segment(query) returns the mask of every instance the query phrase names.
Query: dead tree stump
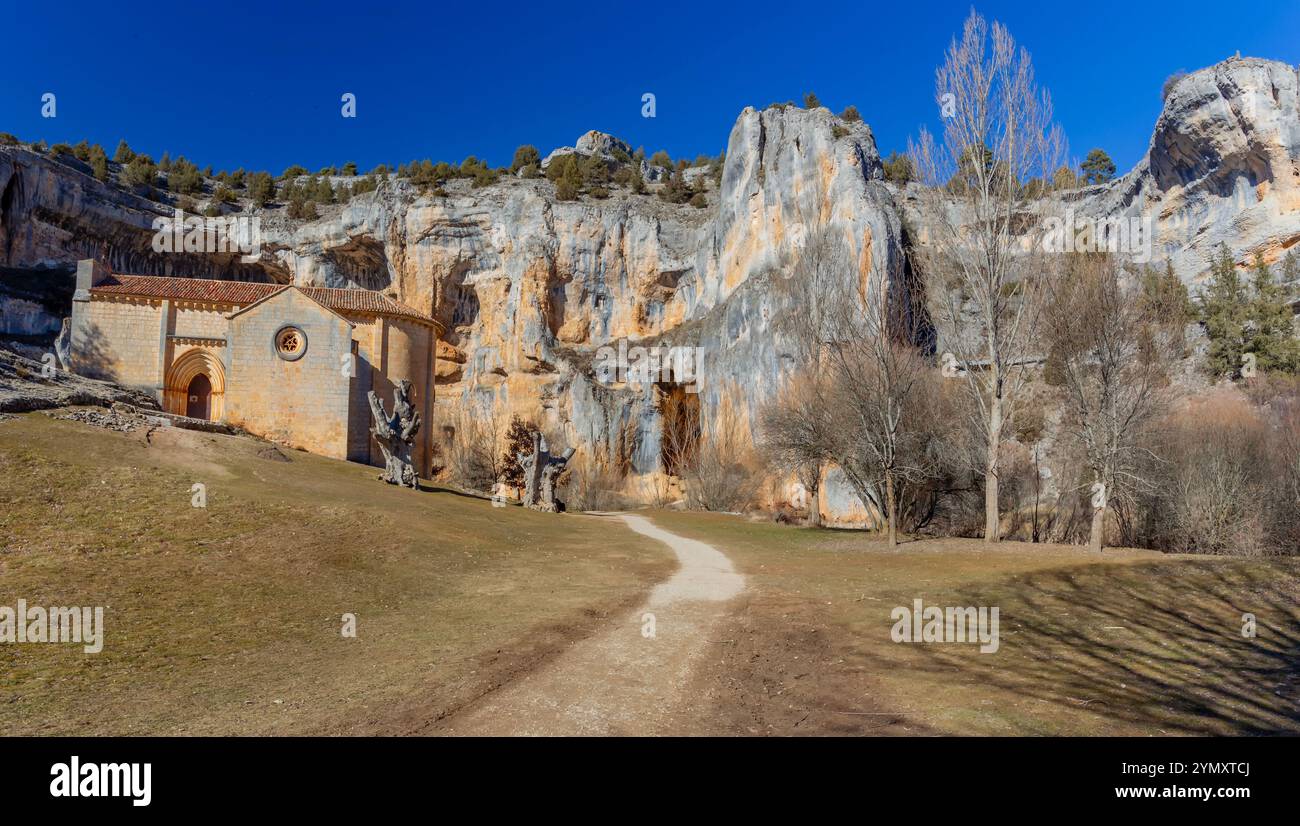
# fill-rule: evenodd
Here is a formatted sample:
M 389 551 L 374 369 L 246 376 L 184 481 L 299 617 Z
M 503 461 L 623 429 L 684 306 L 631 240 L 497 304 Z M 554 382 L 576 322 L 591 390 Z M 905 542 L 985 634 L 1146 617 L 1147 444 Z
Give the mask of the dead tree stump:
M 563 502 L 556 497 L 556 478 L 560 475 L 575 452 L 575 448 L 569 448 L 560 456 L 551 455 L 539 433 L 533 433 L 533 451 L 529 454 L 518 454 L 518 460 L 524 474 L 525 489 L 522 503 L 527 507 L 547 512 L 558 512 L 564 509 Z
M 371 432 L 380 446 L 385 458 L 385 471 L 378 478 L 387 483 L 418 489 L 418 476 L 411 460 L 411 444 L 420 426 L 420 417 L 410 402 L 411 382 L 402 379 L 394 389 L 393 411 L 391 416 L 385 413 L 383 404 L 373 390 L 368 393 L 374 425 Z

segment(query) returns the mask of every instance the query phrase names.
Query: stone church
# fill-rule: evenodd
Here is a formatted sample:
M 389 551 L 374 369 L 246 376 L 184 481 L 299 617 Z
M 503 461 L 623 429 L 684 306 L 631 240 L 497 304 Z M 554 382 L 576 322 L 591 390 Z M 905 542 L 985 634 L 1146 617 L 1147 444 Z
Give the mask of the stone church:
M 268 439 L 330 457 L 383 466 L 382 454 L 370 434 L 370 409 L 366 394 L 372 389 L 390 408 L 395 384 L 404 379 L 412 383 L 411 399 L 423 421 L 411 454 L 418 474 L 428 478 L 432 461 L 432 428 L 437 342 L 442 326 L 429 315 L 373 291 L 187 278 L 115 274 L 99 261 L 83 260 L 78 265 L 71 326 L 70 357 L 74 371 L 152 393 L 167 412 L 234 425 Z

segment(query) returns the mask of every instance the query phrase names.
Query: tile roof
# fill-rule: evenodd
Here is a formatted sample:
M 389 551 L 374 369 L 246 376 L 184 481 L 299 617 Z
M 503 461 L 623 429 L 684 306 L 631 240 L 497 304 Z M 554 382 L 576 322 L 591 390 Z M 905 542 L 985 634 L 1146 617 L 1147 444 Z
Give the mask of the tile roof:
M 106 280 L 94 285 L 91 290 L 92 294 L 110 294 L 203 301 L 241 305 L 250 304 L 283 289 L 285 285 L 250 282 L 174 277 L 163 277 L 117 274 L 112 274 Z
M 286 285 L 209 279 L 113 274 L 90 289 L 92 294 L 119 295 L 225 303 L 244 307 L 287 289 Z M 439 326 L 431 316 L 377 292 L 368 290 L 313 287 L 297 287 L 300 291 L 321 305 L 337 312 L 349 312 L 403 317 Z
M 298 287 L 300 291 L 327 308 L 341 312 L 347 311 L 374 314 L 382 314 L 406 317 L 430 323 L 435 323 L 429 315 L 377 292 L 369 290 L 313 287 Z

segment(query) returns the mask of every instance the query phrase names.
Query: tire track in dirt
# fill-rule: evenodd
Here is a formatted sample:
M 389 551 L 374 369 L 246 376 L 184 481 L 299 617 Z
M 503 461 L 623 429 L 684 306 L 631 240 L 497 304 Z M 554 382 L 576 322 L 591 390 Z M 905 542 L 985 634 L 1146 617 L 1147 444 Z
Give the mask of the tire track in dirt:
M 442 734 L 490 736 L 507 735 L 637 735 L 693 733 L 692 717 L 699 712 L 688 693 L 691 676 L 725 617 L 726 604 L 745 589 L 745 581 L 725 554 L 710 545 L 662 530 L 646 517 L 629 514 L 601 514 L 622 520 L 631 530 L 669 545 L 681 565 L 673 576 L 654 588 L 646 602 L 602 631 L 579 642 L 551 662 L 484 697 L 438 726 Z M 653 637 L 643 632 L 653 622 Z

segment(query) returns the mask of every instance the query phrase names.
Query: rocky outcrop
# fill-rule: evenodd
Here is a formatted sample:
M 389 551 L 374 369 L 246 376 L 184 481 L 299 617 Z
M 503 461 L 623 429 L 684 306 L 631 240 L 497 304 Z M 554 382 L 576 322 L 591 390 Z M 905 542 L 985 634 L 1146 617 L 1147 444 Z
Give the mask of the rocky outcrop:
M 0 412 L 20 412 L 76 405 L 91 405 L 108 406 L 116 402 L 122 402 L 146 408 L 157 408 L 156 402 L 146 395 L 106 382 L 86 378 L 55 369 L 52 360 L 41 361 L 30 359 L 5 349 L 0 349 Z
M 1242 266 L 1248 265 L 1257 252 L 1272 264 L 1300 243 L 1300 71 L 1286 63 L 1252 58 L 1235 58 L 1185 76 L 1172 86 L 1154 130 L 1147 154 L 1128 174 L 1106 185 L 1081 190 L 1075 203 L 1080 212 L 1094 216 L 1124 216 L 1149 220 L 1153 233 L 1152 260 L 1169 260 L 1180 277 L 1190 285 L 1200 280 L 1218 246 L 1224 243 Z
M 240 254 L 158 254 L 152 250 L 154 220 L 173 216 L 176 203 L 150 200 L 116 185 L 96 180 L 85 166 L 66 158 L 60 162 L 25 148 L 0 145 L 0 267 L 43 268 L 68 273 L 81 258 L 93 257 L 105 261 L 117 272 L 228 278 L 240 280 L 287 280 L 290 273 L 276 271 L 264 264 L 242 262 Z

